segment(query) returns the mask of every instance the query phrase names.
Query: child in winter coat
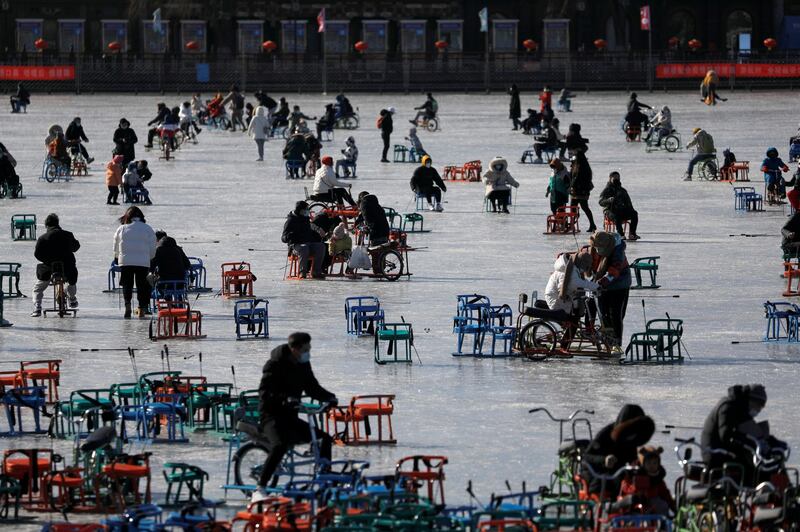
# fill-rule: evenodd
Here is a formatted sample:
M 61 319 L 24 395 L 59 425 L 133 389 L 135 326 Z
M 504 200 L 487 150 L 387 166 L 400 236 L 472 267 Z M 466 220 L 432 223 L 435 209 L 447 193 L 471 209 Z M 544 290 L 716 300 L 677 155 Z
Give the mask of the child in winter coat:
M 642 504 L 644 513 L 668 516 L 670 511 L 675 512 L 676 508 L 675 502 L 664 480 L 666 474 L 664 469 L 661 465 L 660 458 L 663 448 L 659 447 L 646 446 L 639 449 L 638 471 L 629 477 L 625 478 L 621 483 L 620 498 L 631 497 L 634 504 Z
M 418 159 L 427 154 L 418 136 L 416 127 L 411 127 L 409 131 L 409 136 L 405 139 L 410 142 L 411 147 L 415 150 Z
M 770 205 L 775 204 L 782 204 L 786 194 L 785 187 L 785 182 L 783 179 L 781 171 L 788 173 L 789 169 L 779 156 L 778 150 L 774 147 L 769 147 L 766 153 L 766 158 L 763 160 L 761 169 L 764 174 L 765 181 L 767 185 L 768 197 L 768 202 Z
M 576 298 L 579 290 L 595 290 L 599 286 L 596 282 L 584 278 L 584 274 L 591 274 L 592 258 L 589 252 L 580 252 L 576 254 L 564 253 L 557 258 L 554 264 L 554 270 L 549 279 L 545 291 L 545 300 L 549 308 L 554 311 L 560 311 L 564 322 L 569 324 L 562 337 L 560 347 L 564 350 L 568 349 L 578 325 L 582 309 L 575 308 L 577 303 Z
M 122 184 L 122 164 L 124 157 L 121 155 L 115 155 L 112 159 L 106 166 L 106 178 L 105 182 L 108 189 L 107 204 L 112 205 L 119 205 L 118 198 L 119 192 L 119 188 Z
M 503 158 L 498 156 L 491 160 L 489 170 L 483 176 L 483 181 L 485 185 L 485 197 L 490 203 L 492 212 L 496 212 L 509 213 L 508 206 L 510 203 L 511 187 L 518 188 L 519 184 L 510 174 L 507 170 L 507 161 Z
M 564 207 L 567 203 L 569 194 L 569 189 L 570 177 L 569 172 L 559 158 L 554 158 L 549 164 L 550 168 L 552 169 L 547 190 L 545 196 L 550 198 L 550 205 L 551 211 L 554 215 L 560 207 Z
M 144 199 L 144 203 L 148 205 L 152 204 L 152 203 L 149 197 L 149 192 L 144 186 L 143 181 L 138 172 L 138 164 L 136 161 L 129 163 L 128 167 L 122 178 L 123 183 L 124 197 L 127 202 L 132 202 L 131 199 L 132 195 L 137 194 L 141 194 Z
M 352 239 L 347 230 L 345 223 L 341 222 L 333 231 L 332 235 L 328 243 L 328 249 L 330 257 L 334 257 L 338 255 L 342 255 L 346 258 L 348 258 L 352 249 Z

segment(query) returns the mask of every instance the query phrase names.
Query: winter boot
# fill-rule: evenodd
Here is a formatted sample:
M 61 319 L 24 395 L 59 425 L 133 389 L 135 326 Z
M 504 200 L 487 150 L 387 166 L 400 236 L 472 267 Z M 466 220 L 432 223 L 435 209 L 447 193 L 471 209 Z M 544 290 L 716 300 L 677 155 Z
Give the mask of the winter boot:
M 126 319 L 130 319 L 131 317 L 131 311 L 132 311 L 130 302 L 126 302 L 125 305 L 125 309 L 124 318 Z

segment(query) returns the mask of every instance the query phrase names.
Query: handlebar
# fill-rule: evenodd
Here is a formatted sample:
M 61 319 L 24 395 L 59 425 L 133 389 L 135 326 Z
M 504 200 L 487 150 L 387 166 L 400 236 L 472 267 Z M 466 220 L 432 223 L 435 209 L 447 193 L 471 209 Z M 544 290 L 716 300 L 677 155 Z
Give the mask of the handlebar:
M 571 421 L 579 414 L 584 413 L 591 415 L 595 414 L 594 410 L 580 409 L 575 410 L 569 417 L 565 418 L 558 418 L 554 417 L 548 409 L 543 407 L 538 407 L 530 410 L 529 409 L 529 413 L 544 412 L 552 421 L 561 423 Z
M 580 464 L 587 469 L 592 476 L 599 479 L 604 481 L 615 480 L 624 474 L 630 472 L 636 472 L 640 469 L 636 466 L 626 465 L 618 469 L 612 474 L 602 474 L 596 471 L 587 461 L 584 461 Z
M 735 458 L 737 455 L 726 449 L 706 447 L 696 441 L 695 438 L 684 439 L 678 438 L 674 440 L 680 444 L 675 447 L 675 451 L 678 458 L 678 462 L 683 468 L 690 460 L 681 456 L 681 451 L 687 447 L 697 447 L 701 452 L 705 451 L 711 454 L 718 454 Z

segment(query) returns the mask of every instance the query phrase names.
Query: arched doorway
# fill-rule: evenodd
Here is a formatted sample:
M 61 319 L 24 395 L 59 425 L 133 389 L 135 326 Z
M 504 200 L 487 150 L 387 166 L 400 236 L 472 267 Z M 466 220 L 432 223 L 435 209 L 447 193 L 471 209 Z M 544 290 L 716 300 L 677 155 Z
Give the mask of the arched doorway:
M 679 10 L 669 14 L 667 27 L 669 38 L 674 36 L 679 38 L 681 44 L 684 45 L 691 39 L 697 37 L 697 32 L 695 18 L 688 10 Z
M 753 29 L 752 18 L 750 14 L 743 10 L 736 10 L 729 14 L 726 21 L 726 46 L 728 50 L 738 50 L 739 46 L 739 35 L 743 33 L 752 34 Z

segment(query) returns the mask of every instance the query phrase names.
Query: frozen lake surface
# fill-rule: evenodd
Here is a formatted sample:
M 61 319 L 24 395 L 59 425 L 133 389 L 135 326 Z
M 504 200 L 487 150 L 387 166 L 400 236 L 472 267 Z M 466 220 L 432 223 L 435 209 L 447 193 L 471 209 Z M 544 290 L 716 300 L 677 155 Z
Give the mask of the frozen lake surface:
M 123 320 L 118 295 L 104 293 L 113 237 L 123 207 L 105 206 L 104 165 L 113 146 L 111 138 L 120 116 L 128 118 L 140 138 L 136 156 L 149 159 L 154 176 L 148 185 L 155 205 L 144 208 L 148 223 L 176 237 L 189 256 L 200 256 L 207 266 L 209 287 L 219 290 L 221 262 L 249 260 L 257 277 L 255 293 L 270 300 L 270 341 L 235 342 L 231 301 L 202 295 L 195 307 L 203 312 L 205 340 L 169 342 L 173 368 L 192 374 L 199 372 L 196 353 L 203 351 L 203 371 L 210 382 L 229 382 L 235 364 L 239 390 L 256 388 L 269 351 L 298 329 L 313 335 L 313 365 L 320 382 L 343 400 L 357 393 L 395 393 L 397 446 L 334 449 L 335 456 L 370 459 L 372 473 L 391 472 L 396 459 L 413 454 L 446 454 L 448 503 L 466 502 L 465 485 L 472 478 L 481 498 L 505 490 L 504 481 L 542 485 L 556 462 L 557 425 L 526 413 L 533 406 L 545 406 L 562 415 L 576 408 L 593 408 L 595 430 L 614 418 L 623 403 L 638 402 L 659 424 L 699 425 L 730 384 L 764 382 L 770 399 L 762 417 L 769 418 L 775 434 L 797 447 L 800 437 L 795 388 L 800 370 L 797 346 L 760 344 L 764 328 L 763 301 L 784 299 L 779 230 L 787 216 L 774 206 L 763 213 L 734 212 L 731 184 L 681 181 L 690 152 L 644 154 L 643 144 L 625 142 L 618 128 L 628 96 L 622 93 L 592 93 L 575 97 L 572 113 L 559 115 L 563 131 L 574 121 L 591 141 L 588 154 L 596 185 L 590 202 L 597 222 L 603 222 L 597 199 L 609 172 L 618 169 L 639 213 L 641 241 L 628 245 L 628 257 L 660 255 L 659 291 L 632 291 L 624 335 L 643 329 L 642 297 L 649 320 L 665 314 L 685 320 L 685 342 L 692 359 L 674 367 L 623 367 L 583 360 L 536 363 L 525 360 L 452 358 L 456 340 L 451 330 L 457 294 L 478 292 L 515 308 L 519 292 L 543 291 L 556 253 L 577 247 L 574 237 L 542 235 L 549 206 L 545 197 L 549 168 L 516 163 L 531 139 L 510 130 L 505 95 L 438 94 L 443 131 L 419 134 L 436 167 L 502 155 L 510 161 L 510 172 L 521 183 L 511 216 L 482 213 L 483 184 L 449 183 L 444 213 L 423 213 L 430 233 L 409 235 L 410 244 L 426 248 L 410 255 L 412 279 L 391 283 L 368 281 L 283 282 L 286 251 L 279 238 L 285 217 L 312 181 L 285 181 L 280 141 L 267 143 L 266 163 L 256 162 L 255 144 L 240 133 L 203 131 L 199 144 L 179 150 L 175 161 L 164 162 L 142 148 L 157 101 L 175 106 L 189 95 L 35 95 L 26 115 L 0 114 L 0 140 L 16 158 L 27 198 L 22 201 L 0 200 L 0 218 L 6 224 L 14 213 L 37 213 L 42 234 L 44 216 L 54 211 L 82 243 L 78 253 L 80 310 L 78 319 L 30 319 L 31 299 L 6 300 L 6 316 L 15 326 L 0 330 L 0 369 L 13 368 L 13 360 L 63 358 L 61 393 L 134 380 L 126 352 L 80 352 L 80 348 L 138 348 L 138 372 L 161 371 L 160 346 L 147 340 L 148 321 Z M 730 102 L 709 109 L 692 93 L 641 94 L 642 100 L 654 106 L 668 104 L 685 145 L 694 126 L 712 133 L 719 151 L 727 146 L 757 169 L 768 146 L 776 146 L 788 160 L 787 139 L 797 128 L 797 96 L 790 92 L 729 93 Z M 377 194 L 383 206 L 410 213 L 414 207 L 408 184 L 414 164 L 379 164 L 381 142 L 374 122 L 381 107 L 396 106 L 394 143 L 401 143 L 421 96 L 351 95 L 362 116 L 362 127 L 353 133 L 361 153 L 353 193 L 365 189 Z M 390 320 L 413 322 L 422 366 L 378 366 L 373 362 L 373 340 L 346 336 L 343 308 L 346 296 L 378 295 Z M 48 125 L 58 123 L 65 128 L 74 116 L 81 116 L 95 162 L 90 176 L 52 185 L 38 179 Z M 209 471 L 208 496 L 221 496 L 228 446 L 214 435 L 191 434 L 191 444 L 153 447 L 154 492 L 163 493 L 162 462 L 189 461 Z M 22 286 L 27 295 L 34 280 L 33 242 L 11 242 L 7 224 L 0 232 L 0 260 L 23 263 Z M 0 440 L 0 448 L 50 446 L 71 457 L 71 442 L 28 437 Z M 287 98 L 311 116 L 320 113 L 329 96 L 292 94 Z M 334 143 L 324 143 L 323 154 L 338 155 L 348 133 L 337 130 Z M 665 454 L 671 484 L 677 471 L 673 453 Z M 669 449 L 674 435 L 656 434 L 654 442 Z M 534 106 L 534 95 L 524 94 L 523 109 Z M 764 188 L 758 172 L 753 172 L 755 188 Z M 771 235 L 746 239 L 739 234 Z

